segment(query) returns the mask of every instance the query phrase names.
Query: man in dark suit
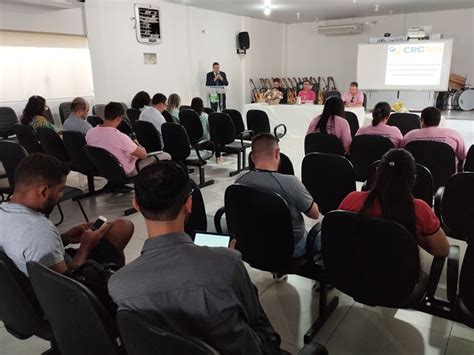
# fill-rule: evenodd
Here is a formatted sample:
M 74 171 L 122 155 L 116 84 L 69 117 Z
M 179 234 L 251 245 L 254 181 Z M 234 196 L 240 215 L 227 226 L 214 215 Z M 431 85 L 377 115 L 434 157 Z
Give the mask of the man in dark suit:
M 206 80 L 206 86 L 228 86 L 227 78 L 225 73 L 220 71 L 220 67 L 219 63 L 215 62 L 213 64 L 213 71 L 207 73 Z M 226 94 L 218 94 L 219 102 L 211 102 L 211 106 L 216 112 L 220 103 L 221 109 L 222 110 L 226 108 Z

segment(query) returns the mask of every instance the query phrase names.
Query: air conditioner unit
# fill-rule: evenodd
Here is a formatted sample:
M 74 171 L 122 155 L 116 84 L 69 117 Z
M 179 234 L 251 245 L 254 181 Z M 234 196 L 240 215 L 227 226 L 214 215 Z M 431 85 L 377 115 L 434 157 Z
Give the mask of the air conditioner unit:
M 14 3 L 19 4 L 29 5 L 31 6 L 47 8 L 66 9 L 76 8 L 81 7 L 84 5 L 85 0 L 71 0 L 67 1 L 63 0 L 49 0 L 45 1 L 41 0 L 19 0 Z
M 357 23 L 355 24 L 338 25 L 322 26 L 318 26 L 318 33 L 321 34 L 329 36 L 341 35 L 358 34 L 363 32 L 364 26 L 363 24 Z

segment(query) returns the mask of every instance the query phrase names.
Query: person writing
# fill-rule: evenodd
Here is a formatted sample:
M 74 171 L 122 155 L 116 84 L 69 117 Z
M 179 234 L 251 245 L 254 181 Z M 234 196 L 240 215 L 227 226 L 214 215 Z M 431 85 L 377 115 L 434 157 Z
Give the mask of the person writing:
M 220 64 L 217 62 L 213 62 L 213 71 L 209 72 L 206 77 L 206 86 L 228 86 L 229 84 L 225 73 L 220 70 Z M 226 96 L 224 93 L 218 94 L 218 101 L 211 100 L 211 108 L 217 112 L 219 105 L 222 110 L 226 108 Z
M 362 91 L 358 90 L 358 83 L 356 82 L 352 82 L 348 91 L 343 94 L 342 99 L 346 107 L 362 107 L 364 104 L 364 95 Z
M 311 85 L 310 81 L 306 80 L 303 83 L 303 90 L 302 90 L 298 93 L 298 97 L 302 98 L 301 99 L 301 102 L 305 104 L 311 104 L 315 102 L 316 96 L 315 92 L 311 89 Z

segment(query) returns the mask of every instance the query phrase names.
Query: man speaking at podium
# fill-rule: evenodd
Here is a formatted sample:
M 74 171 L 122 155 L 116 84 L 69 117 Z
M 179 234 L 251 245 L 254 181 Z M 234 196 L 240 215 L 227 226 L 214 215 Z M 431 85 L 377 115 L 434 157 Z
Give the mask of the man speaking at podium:
M 227 78 L 225 73 L 220 71 L 220 67 L 219 63 L 215 62 L 213 64 L 213 71 L 207 73 L 206 82 L 206 86 L 210 87 L 215 86 L 228 86 Z M 226 93 L 218 93 L 218 100 L 211 100 L 211 107 L 214 111 L 218 112 L 218 106 L 222 110 L 226 108 Z M 210 99 L 212 96 L 210 93 Z

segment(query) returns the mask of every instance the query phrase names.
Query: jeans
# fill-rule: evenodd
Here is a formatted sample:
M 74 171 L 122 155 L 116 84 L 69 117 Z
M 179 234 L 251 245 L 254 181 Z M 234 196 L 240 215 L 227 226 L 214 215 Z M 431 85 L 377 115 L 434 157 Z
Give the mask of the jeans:
M 314 226 L 308 231 L 306 233 L 305 237 L 295 244 L 294 250 L 293 257 L 294 258 L 300 257 L 308 253 L 312 253 L 313 254 L 317 253 L 321 251 L 321 249 L 320 222 Z

